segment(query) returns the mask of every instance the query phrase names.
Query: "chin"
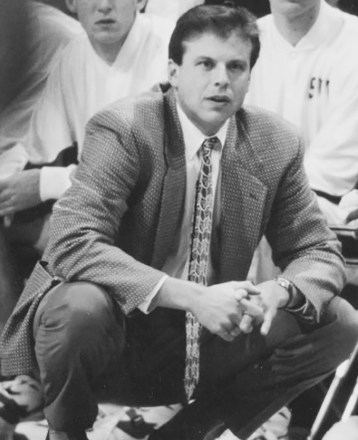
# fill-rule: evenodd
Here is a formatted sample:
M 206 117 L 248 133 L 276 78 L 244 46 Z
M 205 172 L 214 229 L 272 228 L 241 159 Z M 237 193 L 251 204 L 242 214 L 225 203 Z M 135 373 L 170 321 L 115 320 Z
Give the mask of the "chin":
M 101 44 L 106 45 L 112 45 L 117 43 L 120 44 L 120 40 L 121 41 L 118 35 L 110 31 L 107 31 L 103 30 L 105 31 L 97 32 L 96 37 L 96 41 Z
M 229 117 L 225 118 L 219 118 L 221 119 L 215 118 L 208 118 L 200 125 L 205 129 L 203 130 L 202 130 L 205 135 L 210 136 L 216 133 L 226 121 Z
M 209 118 L 207 119 L 209 123 L 210 123 L 214 126 L 221 126 L 231 117 L 234 112 L 225 112 L 223 115 L 222 113 L 219 115 L 213 115 Z

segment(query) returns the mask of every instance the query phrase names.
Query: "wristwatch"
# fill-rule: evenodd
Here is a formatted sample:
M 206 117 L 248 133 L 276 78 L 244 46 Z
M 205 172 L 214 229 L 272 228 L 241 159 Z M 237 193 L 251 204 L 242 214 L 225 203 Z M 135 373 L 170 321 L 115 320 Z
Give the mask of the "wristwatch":
M 278 277 L 277 276 L 274 280 L 278 283 L 277 284 L 286 289 L 287 293 L 288 291 L 289 298 L 285 306 L 281 308 L 289 308 L 292 304 L 294 298 L 295 292 L 295 288 L 293 284 L 288 280 L 284 278 Z

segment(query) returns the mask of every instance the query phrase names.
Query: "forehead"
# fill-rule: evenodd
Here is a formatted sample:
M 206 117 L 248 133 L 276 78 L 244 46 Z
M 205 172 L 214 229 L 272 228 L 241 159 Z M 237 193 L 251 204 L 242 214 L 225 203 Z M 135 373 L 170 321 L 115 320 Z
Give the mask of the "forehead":
M 252 44 L 250 40 L 246 38 L 239 32 L 233 32 L 225 36 L 218 35 L 214 33 L 205 33 L 196 35 L 188 39 L 183 41 L 183 59 L 203 56 L 218 58 L 226 57 L 227 58 L 237 58 L 250 57 L 252 48 Z

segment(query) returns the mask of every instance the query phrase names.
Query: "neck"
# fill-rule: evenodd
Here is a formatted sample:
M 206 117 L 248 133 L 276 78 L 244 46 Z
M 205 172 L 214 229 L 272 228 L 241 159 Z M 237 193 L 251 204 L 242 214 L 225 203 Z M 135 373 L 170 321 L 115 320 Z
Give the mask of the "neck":
M 123 45 L 123 42 L 119 44 L 117 41 L 116 43 L 104 45 L 92 44 L 93 47 L 98 56 L 106 62 L 107 64 L 112 65 L 116 59 Z
M 305 36 L 312 27 L 316 21 L 320 10 L 320 2 L 311 2 L 313 3 L 300 11 L 293 14 L 286 14 L 281 11 L 272 10 L 275 24 L 280 33 L 292 46 L 296 46 L 301 39 Z

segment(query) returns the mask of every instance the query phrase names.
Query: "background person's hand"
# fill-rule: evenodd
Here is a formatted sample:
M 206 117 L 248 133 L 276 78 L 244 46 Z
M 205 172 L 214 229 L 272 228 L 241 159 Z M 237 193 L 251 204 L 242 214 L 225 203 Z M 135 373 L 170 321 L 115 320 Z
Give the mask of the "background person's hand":
M 343 196 L 338 206 L 346 212 L 346 223 L 348 223 L 354 220 L 358 220 L 358 190 L 354 189 Z
M 5 179 L 0 179 L 0 216 L 8 216 L 25 209 L 33 207 L 41 203 L 40 195 L 39 191 L 40 187 L 40 169 L 34 169 L 32 170 L 20 171 Z

